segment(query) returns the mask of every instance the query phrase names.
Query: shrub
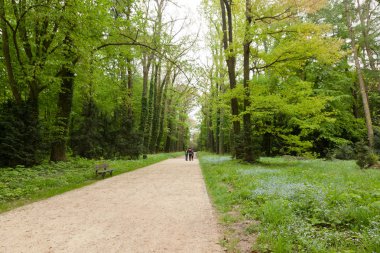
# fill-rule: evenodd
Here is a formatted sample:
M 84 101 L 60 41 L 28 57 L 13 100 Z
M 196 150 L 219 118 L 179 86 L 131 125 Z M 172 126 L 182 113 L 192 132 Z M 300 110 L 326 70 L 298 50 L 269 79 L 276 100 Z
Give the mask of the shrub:
M 334 149 L 333 154 L 334 157 L 338 159 L 345 160 L 351 160 L 355 158 L 355 151 L 351 144 L 343 144 Z
M 39 141 L 39 136 L 37 123 L 33 113 L 32 107 L 29 102 L 23 102 L 17 105 L 14 101 L 9 101 L 0 105 L 0 167 L 8 166 L 13 167 L 17 165 L 24 165 L 29 166 L 37 163 L 36 153 L 37 149 L 37 144 Z
M 356 144 L 356 151 L 357 155 L 356 160 L 357 158 L 357 163 L 360 167 L 361 168 L 367 168 L 372 166 L 376 164 L 378 160 L 378 157 L 372 149 L 366 145 L 364 141 L 362 141 Z

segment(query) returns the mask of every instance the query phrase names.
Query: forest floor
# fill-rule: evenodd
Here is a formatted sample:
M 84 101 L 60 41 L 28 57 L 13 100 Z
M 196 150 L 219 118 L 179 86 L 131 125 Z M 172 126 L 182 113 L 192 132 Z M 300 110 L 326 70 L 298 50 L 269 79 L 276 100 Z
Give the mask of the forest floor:
M 105 179 L 91 185 L 0 214 L 0 252 L 219 252 L 223 251 L 217 242 L 220 238 L 216 218 L 208 196 L 201 171 L 197 160 L 190 162 L 180 158 L 167 160 L 132 172 Z

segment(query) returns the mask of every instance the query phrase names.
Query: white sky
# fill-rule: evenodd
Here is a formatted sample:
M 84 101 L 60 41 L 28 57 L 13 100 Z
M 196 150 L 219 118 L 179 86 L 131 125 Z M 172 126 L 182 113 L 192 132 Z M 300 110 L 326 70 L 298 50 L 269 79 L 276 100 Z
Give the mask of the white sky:
M 199 31 L 199 36 L 196 45 L 191 53 L 191 57 L 198 60 L 196 64 L 206 64 L 208 55 L 206 47 L 205 36 L 207 29 L 207 23 L 203 19 L 201 12 L 201 0 L 175 0 L 178 6 L 174 6 L 172 3 L 168 8 L 167 13 L 171 16 L 177 18 L 189 18 L 189 25 L 180 33 L 185 36 L 191 34 L 195 37 Z M 200 111 L 200 106 L 194 106 L 191 111 L 189 115 L 190 119 L 193 123 L 197 123 L 196 114 Z M 190 128 L 191 135 L 198 131 L 193 124 Z
M 203 63 L 207 62 L 206 61 L 206 57 L 207 53 L 205 49 L 205 42 L 204 38 L 207 30 L 207 26 L 206 22 L 202 22 L 203 18 L 201 14 L 201 0 L 174 0 L 177 6 L 170 4 L 167 9 L 167 14 L 174 18 L 181 19 L 187 18 L 189 20 L 187 21 L 188 25 L 185 28 L 180 34 L 185 35 L 193 34 L 195 37 L 199 31 L 199 35 L 197 43 L 198 44 L 194 47 L 194 51 L 192 53 L 195 57 L 197 59 Z M 178 26 L 180 27 L 182 23 L 179 21 Z

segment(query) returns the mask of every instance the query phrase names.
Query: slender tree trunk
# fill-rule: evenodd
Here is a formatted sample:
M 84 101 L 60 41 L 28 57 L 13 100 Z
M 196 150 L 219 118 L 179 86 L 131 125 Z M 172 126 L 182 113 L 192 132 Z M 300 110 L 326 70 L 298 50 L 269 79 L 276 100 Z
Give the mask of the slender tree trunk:
M 166 137 L 165 146 L 164 152 L 165 151 L 167 153 L 172 151 L 172 142 L 171 133 L 172 135 L 174 130 L 173 128 L 173 124 L 171 119 L 169 119 L 168 124 L 168 133 Z
M 165 91 L 169 77 L 170 77 L 170 69 L 168 69 L 163 80 L 160 83 L 159 88 L 157 94 L 157 99 L 155 109 L 156 109 L 156 113 L 153 119 L 155 128 L 153 134 L 152 132 L 153 150 L 156 154 L 157 153 L 159 149 L 160 142 L 160 138 L 162 138 L 161 131 L 163 127 L 164 116 L 164 112 L 165 106 L 164 108 L 165 100 L 164 102 Z
M 157 67 L 156 65 L 156 68 L 155 79 L 153 86 L 154 91 L 153 94 L 154 94 L 153 101 L 152 113 L 151 130 L 149 144 L 149 149 L 151 153 L 154 153 L 155 151 L 156 142 L 158 133 L 159 108 L 160 98 L 161 94 L 159 89 L 158 84 L 160 81 L 161 67 L 159 62 Z
M 252 162 L 256 160 L 254 156 L 254 152 L 253 147 L 252 138 L 251 113 L 246 111 L 250 108 L 250 89 L 249 85 L 250 79 L 250 60 L 249 62 L 250 54 L 250 47 L 251 43 L 250 28 L 252 22 L 251 11 L 251 5 L 250 0 L 246 0 L 246 20 L 245 35 L 243 47 L 243 74 L 244 96 L 244 114 L 243 118 L 244 128 L 243 126 L 244 132 L 244 160 L 248 162 Z
M 355 64 L 356 70 L 358 77 L 364 112 L 367 130 L 368 139 L 368 143 L 371 148 L 373 148 L 374 142 L 374 135 L 371 116 L 368 99 L 367 91 L 362 72 L 357 51 L 354 31 L 352 26 L 352 22 L 350 16 L 351 14 L 349 10 L 349 4 L 347 0 L 345 2 L 345 7 L 347 22 L 347 26 L 349 30 L 349 33 L 351 41 L 351 47 L 353 51 L 354 60 Z
M 218 108 L 219 116 L 219 130 L 218 141 L 219 139 L 218 152 L 220 154 L 224 154 L 224 147 L 225 143 L 224 142 L 224 133 L 223 129 L 224 123 L 224 109 L 222 108 Z M 220 94 L 224 93 L 224 76 L 222 72 L 223 66 L 223 42 L 221 42 L 219 49 L 219 55 L 217 60 L 218 62 L 218 73 L 220 82 L 219 87 L 218 94 Z
M 218 153 L 219 155 L 220 151 L 219 149 L 220 145 L 221 125 L 221 109 L 218 105 L 218 109 L 217 107 L 216 112 L 215 118 L 216 117 L 215 136 L 215 143 L 213 152 Z M 215 98 L 218 103 L 219 100 L 219 94 L 220 86 L 218 82 L 216 84 L 215 94 Z M 218 74 L 218 71 L 215 73 Z M 221 81 L 222 80 L 218 81 L 221 82 Z M 212 114 L 212 109 L 211 112 Z
M 154 95 L 153 96 L 149 98 L 149 102 L 151 105 L 150 110 L 150 129 L 148 146 L 149 152 L 153 153 L 154 151 L 154 141 L 155 137 L 154 134 L 156 130 L 156 127 L 157 121 L 155 121 L 157 116 L 157 104 L 158 94 L 157 83 L 159 79 L 159 73 L 161 70 L 160 63 L 157 63 L 155 69 L 153 82 L 151 85 L 151 89 L 150 94 Z
M 142 140 L 143 144 L 146 137 L 146 133 L 144 131 L 147 118 L 148 110 L 148 90 L 149 74 L 151 63 L 153 58 L 154 57 L 145 55 L 144 54 L 142 63 L 143 67 L 143 88 L 141 102 L 141 107 L 140 128 L 140 132 L 141 132 L 143 136 L 143 142 Z
M 207 112 L 208 122 L 207 128 L 208 130 L 208 139 L 207 143 L 208 143 L 207 147 L 209 151 L 214 152 L 215 152 L 215 150 L 214 131 L 212 111 L 212 107 L 208 108 L 208 114 Z
M 158 149 L 159 148 L 165 133 L 165 127 L 167 124 L 167 120 L 168 114 L 167 116 L 168 110 L 168 103 L 169 105 L 168 96 L 168 86 L 172 84 L 175 80 L 176 76 L 174 72 L 174 76 L 172 80 L 171 79 L 171 69 L 169 69 L 162 85 L 163 87 L 163 91 L 161 105 L 161 112 L 160 119 L 159 132 L 157 140 L 157 147 Z M 159 150 L 157 149 L 157 153 Z
M 221 9 L 222 17 L 223 41 L 223 46 L 225 51 L 225 55 L 229 78 L 230 88 L 232 91 L 236 86 L 236 72 L 235 68 L 236 62 L 236 58 L 234 54 L 233 45 L 233 35 L 232 12 L 231 7 L 232 1 L 226 0 L 220 0 Z M 238 118 L 239 114 L 239 107 L 237 98 L 231 98 L 231 109 L 233 117 L 233 131 L 234 151 L 235 156 L 239 155 L 240 151 L 237 144 L 237 139 L 239 138 L 240 130 L 240 122 Z M 228 22 L 228 27 L 226 26 Z
M 224 136 L 223 126 L 224 124 L 224 111 L 222 108 L 220 111 L 220 133 L 218 137 L 219 139 L 218 153 L 220 154 L 224 154 L 225 153 L 224 146 L 225 145 L 224 140 L 225 139 Z
M 188 148 L 184 145 L 186 145 L 184 137 L 185 135 L 185 128 L 183 124 L 178 124 L 177 127 L 177 144 L 176 151 L 182 151 L 186 149 L 184 148 Z M 184 111 L 181 110 L 179 113 L 178 117 L 178 121 L 181 122 L 185 122 L 186 118 L 185 118 L 181 115 L 184 114 Z
M 172 116 L 172 108 L 171 110 L 172 104 L 172 100 L 173 99 L 169 98 L 167 104 L 167 118 L 168 122 L 167 129 L 167 133 L 165 143 L 165 147 L 164 151 L 167 152 L 171 152 L 172 150 L 172 135 L 174 135 L 174 126 Z
M 221 133 L 220 128 L 221 128 L 220 121 L 221 114 L 221 110 L 222 109 L 218 108 L 216 114 L 216 121 L 215 138 L 215 152 L 219 154 L 220 141 L 220 137 L 219 137 Z
M 127 128 L 127 133 L 131 133 L 133 129 L 134 124 L 133 105 L 132 101 L 133 99 L 133 79 L 132 60 L 129 58 L 127 58 L 127 94 L 128 98 L 127 105 L 127 113 L 128 121 L 127 119 L 128 125 L 126 126 Z
M 144 137 L 145 135 L 144 142 L 144 146 L 145 152 L 149 152 L 149 145 L 151 133 L 152 125 L 153 113 L 153 109 L 155 93 L 155 89 L 154 89 L 157 76 L 157 64 L 154 64 L 152 68 L 150 81 L 149 88 L 149 96 L 148 103 L 147 114 L 145 115 L 146 119 L 144 130 Z

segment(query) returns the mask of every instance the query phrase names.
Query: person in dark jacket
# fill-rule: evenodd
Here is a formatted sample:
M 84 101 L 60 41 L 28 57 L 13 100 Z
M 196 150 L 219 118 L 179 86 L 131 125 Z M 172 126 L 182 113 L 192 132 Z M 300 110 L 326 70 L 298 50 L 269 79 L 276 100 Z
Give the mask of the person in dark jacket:
M 188 152 L 189 161 L 193 161 L 194 156 L 194 152 L 192 148 L 190 148 L 186 151 Z

